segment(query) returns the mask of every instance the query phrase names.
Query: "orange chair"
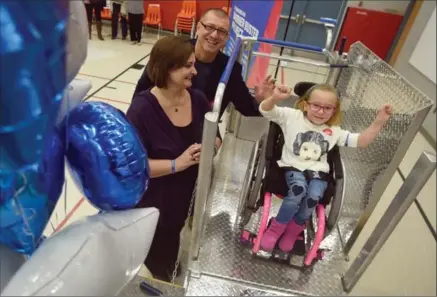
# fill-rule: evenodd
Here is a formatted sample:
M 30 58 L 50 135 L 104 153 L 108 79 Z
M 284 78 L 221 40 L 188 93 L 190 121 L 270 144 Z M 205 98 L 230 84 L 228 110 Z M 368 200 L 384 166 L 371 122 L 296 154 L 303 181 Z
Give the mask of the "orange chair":
M 101 19 L 104 20 L 112 20 L 112 14 L 110 9 L 106 7 L 104 7 L 101 13 Z
M 224 6 L 226 7 L 222 7 L 222 11 L 223 9 L 230 17 L 231 13 L 232 8 L 230 7 Z
M 158 26 L 158 32 L 157 39 L 159 39 L 162 28 L 161 21 L 161 14 L 160 5 L 158 4 L 148 4 L 147 11 L 145 17 L 143 21 L 144 29 L 145 29 L 147 25 Z
M 182 9 L 177 15 L 175 25 L 175 36 L 176 34 L 177 36 L 179 31 L 190 31 L 191 33 L 191 38 L 195 37 L 194 36 L 196 13 L 196 1 L 194 0 L 184 0 L 182 4 Z

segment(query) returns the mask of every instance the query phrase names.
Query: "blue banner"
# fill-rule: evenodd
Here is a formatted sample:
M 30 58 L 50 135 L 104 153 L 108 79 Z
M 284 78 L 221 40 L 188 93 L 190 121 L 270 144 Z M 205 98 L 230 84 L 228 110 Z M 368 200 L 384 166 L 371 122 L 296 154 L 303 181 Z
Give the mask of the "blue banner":
M 238 0 L 232 0 L 231 21 L 231 28 L 230 37 L 225 47 L 224 52 L 225 54 L 229 55 L 234 51 L 235 40 L 237 36 L 263 37 L 264 33 L 269 22 L 275 1 L 269 0 L 256 1 Z M 247 57 L 247 50 L 243 55 L 243 73 L 245 72 Z M 259 43 L 254 43 L 253 51 L 257 51 L 260 45 Z M 255 59 L 252 59 L 250 67 L 252 67 Z

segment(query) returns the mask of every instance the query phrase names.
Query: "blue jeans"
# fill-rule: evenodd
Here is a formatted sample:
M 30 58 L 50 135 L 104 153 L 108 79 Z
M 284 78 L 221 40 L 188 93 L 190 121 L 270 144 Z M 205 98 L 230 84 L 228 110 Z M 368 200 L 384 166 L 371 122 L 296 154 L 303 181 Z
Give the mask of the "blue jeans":
M 321 197 L 323 196 L 328 184 L 327 181 L 317 179 L 313 179 L 308 182 L 302 172 L 289 170 L 291 171 L 286 171 L 285 176 L 288 187 L 288 195 L 284 198 L 276 219 L 277 222 L 286 224 L 293 219 L 299 225 L 305 224 L 310 218 Z

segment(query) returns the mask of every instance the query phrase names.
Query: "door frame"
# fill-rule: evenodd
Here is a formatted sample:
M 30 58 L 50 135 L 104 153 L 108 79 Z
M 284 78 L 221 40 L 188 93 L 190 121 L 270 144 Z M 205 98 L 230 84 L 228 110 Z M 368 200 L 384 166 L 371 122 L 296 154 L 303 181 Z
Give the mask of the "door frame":
M 386 59 L 389 65 L 394 66 L 407 38 L 412 27 L 418 14 L 423 3 L 423 0 L 410 0 L 408 7 L 404 14 L 402 22 L 400 26 L 387 56 Z
M 342 0 L 342 6 L 341 6 L 339 14 L 337 18 L 338 21 L 336 27 L 336 31 L 334 35 L 333 34 L 333 39 L 330 48 L 328 49 L 330 52 L 334 51 L 336 45 L 346 16 L 348 9 L 348 0 Z
M 348 0 L 341 0 L 342 2 L 339 12 L 337 16 L 337 21 L 336 30 L 334 34 L 333 35 L 333 39 L 331 43 L 330 48 L 327 49 L 332 52 L 334 49 L 336 45 L 341 29 L 342 26 L 346 16 L 348 5 Z M 290 20 L 287 19 L 289 19 L 288 15 L 285 15 L 281 13 L 280 18 L 281 19 L 286 20 L 290 22 L 296 22 L 296 17 L 292 16 L 291 15 Z M 300 25 L 296 33 L 297 35 L 297 39 L 300 34 L 301 29 Z M 305 12 L 307 8 L 307 6 L 305 6 L 304 11 Z M 294 14 L 292 10 L 290 15 Z M 300 0 L 295 0 L 298 1 Z M 301 15 L 300 18 L 302 17 Z

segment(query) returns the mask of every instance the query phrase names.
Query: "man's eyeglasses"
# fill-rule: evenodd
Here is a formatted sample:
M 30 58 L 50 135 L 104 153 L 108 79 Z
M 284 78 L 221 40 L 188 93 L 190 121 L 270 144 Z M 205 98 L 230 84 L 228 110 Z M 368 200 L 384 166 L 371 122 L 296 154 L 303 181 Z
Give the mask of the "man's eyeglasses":
M 200 22 L 205 29 L 208 33 L 214 33 L 212 32 L 217 31 L 217 34 L 221 37 L 227 37 L 229 33 L 229 32 L 225 30 L 220 28 L 216 28 L 210 25 L 205 24 L 202 22 Z

